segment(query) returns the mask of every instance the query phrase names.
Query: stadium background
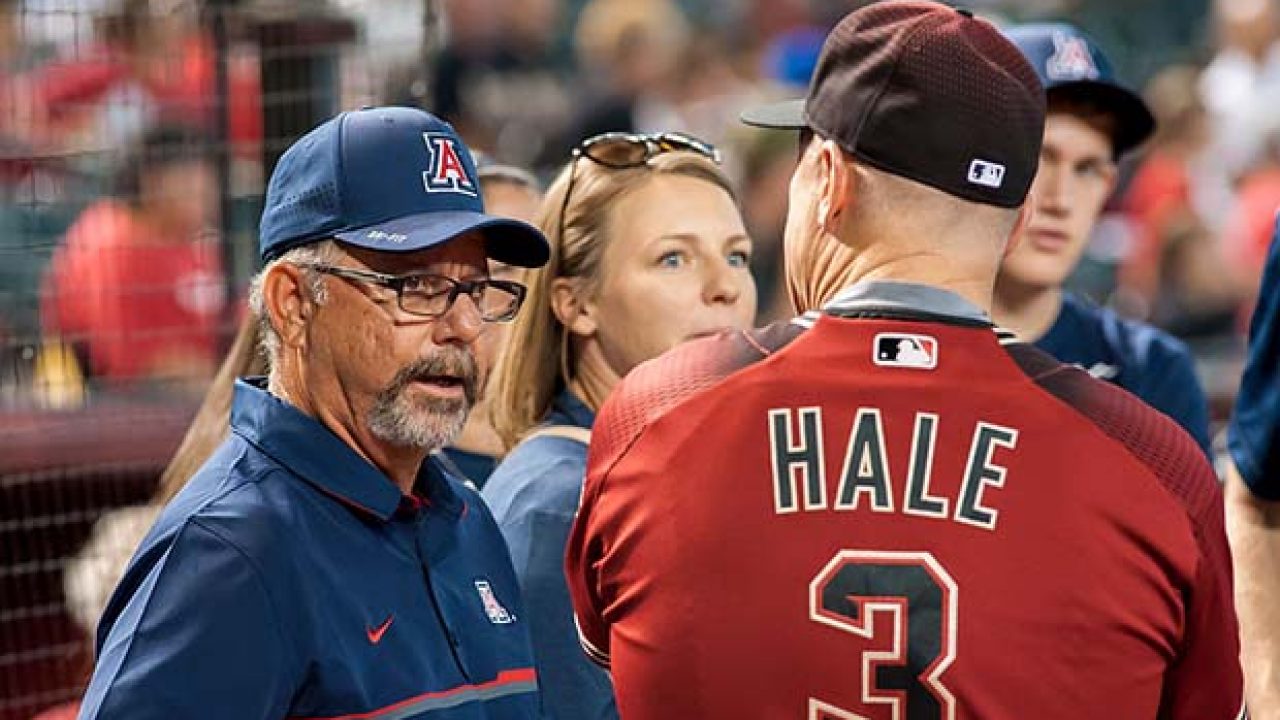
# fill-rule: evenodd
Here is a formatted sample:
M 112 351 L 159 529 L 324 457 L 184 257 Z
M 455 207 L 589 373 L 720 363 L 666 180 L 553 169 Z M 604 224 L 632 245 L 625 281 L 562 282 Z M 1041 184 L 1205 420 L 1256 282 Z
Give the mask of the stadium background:
M 549 177 L 581 136 L 605 129 L 682 129 L 716 142 L 741 188 L 745 214 L 756 242 L 763 322 L 786 313 L 778 285 L 779 240 L 793 140 L 737 127 L 736 112 L 761 96 L 799 95 L 825 29 L 860 2 L 816 0 L 0 0 L 0 720 L 24 720 L 79 695 L 91 661 L 91 644 L 64 592 L 64 572 L 73 558 L 93 565 L 83 546 L 104 512 L 147 501 L 243 311 L 244 288 L 256 265 L 256 223 L 265 181 L 280 152 L 305 131 L 339 110 L 380 103 L 417 104 L 450 118 L 473 146 Z M 1163 326 L 1191 343 L 1219 426 L 1231 405 L 1239 374 L 1243 329 L 1280 190 L 1280 10 L 1272 0 L 976 0 L 968 5 L 1002 21 L 1068 19 L 1084 27 L 1109 50 L 1123 77 L 1147 91 L 1166 127 L 1138 161 L 1126 163 L 1123 183 L 1072 284 L 1095 299 Z M 138 183 L 123 183 L 140 139 L 164 127 L 180 127 L 187 159 L 195 158 L 210 183 L 207 194 L 169 187 L 202 220 L 187 236 L 172 239 L 157 261 L 187 274 L 115 287 L 171 306 L 174 297 L 203 314 L 205 329 L 155 322 L 129 325 L 124 355 L 186 348 L 196 332 L 206 353 L 169 353 L 180 360 L 129 368 L 103 361 L 95 349 L 120 340 L 118 324 L 54 322 L 57 316 L 95 308 L 87 293 L 113 292 L 96 282 L 94 208 L 136 199 Z M 77 262 L 56 259 L 71 234 L 82 240 Z M 199 248 L 203 261 L 181 260 Z

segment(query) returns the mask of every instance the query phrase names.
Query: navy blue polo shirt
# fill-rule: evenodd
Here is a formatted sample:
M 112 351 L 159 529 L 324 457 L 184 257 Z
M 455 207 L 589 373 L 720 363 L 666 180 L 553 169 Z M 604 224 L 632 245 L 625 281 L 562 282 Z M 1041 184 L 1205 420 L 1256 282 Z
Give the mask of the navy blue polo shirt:
M 1247 358 L 1235 406 L 1228 429 L 1228 450 L 1245 483 L 1256 495 L 1271 501 L 1280 501 L 1280 224 L 1270 246 L 1263 274 L 1258 301 L 1250 325 Z
M 1108 381 L 1123 388 L 1180 424 L 1205 451 L 1210 456 L 1209 419 L 1208 402 L 1195 370 L 1194 358 L 1182 342 L 1155 327 L 1123 318 L 1110 309 L 1095 305 L 1070 293 L 1064 293 L 1063 304 L 1056 320 L 1048 332 L 1033 344 L 1064 363 L 1077 365 L 1094 377 Z
M 499 530 L 477 494 L 425 462 L 411 498 L 319 422 L 262 390 L 259 382 L 236 382 L 230 436 L 164 511 L 134 557 L 106 609 L 98 631 L 98 659 L 80 718 L 368 718 L 532 718 L 538 711 L 537 683 L 517 582 Z

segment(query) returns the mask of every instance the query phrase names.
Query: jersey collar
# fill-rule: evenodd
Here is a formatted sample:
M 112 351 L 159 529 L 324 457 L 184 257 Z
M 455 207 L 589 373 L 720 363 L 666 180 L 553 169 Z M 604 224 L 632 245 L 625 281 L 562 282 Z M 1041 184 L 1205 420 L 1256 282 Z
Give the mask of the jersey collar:
M 393 517 L 406 498 L 392 481 L 321 423 L 266 391 L 264 378 L 249 378 L 236 380 L 231 415 L 231 430 L 322 492 L 355 509 L 385 522 Z M 456 514 L 462 511 L 462 500 L 453 492 L 434 460 L 428 459 L 422 466 L 415 484 L 415 493 L 429 504 Z
M 876 280 L 859 282 L 845 288 L 818 310 L 812 310 L 796 318 L 791 322 L 807 328 L 811 327 L 822 314 L 843 317 L 885 317 L 909 320 L 938 321 L 993 328 L 1002 341 L 1013 339 L 1013 333 L 996 327 L 988 314 L 980 308 L 956 293 L 932 286 L 907 282 Z
M 991 318 L 980 308 L 956 293 L 936 287 L 914 283 L 891 281 L 864 281 L 845 288 L 823 307 L 822 311 L 829 314 L 844 315 L 878 311 L 895 310 L 908 314 L 921 312 L 933 315 L 945 316 L 978 324 L 993 325 Z

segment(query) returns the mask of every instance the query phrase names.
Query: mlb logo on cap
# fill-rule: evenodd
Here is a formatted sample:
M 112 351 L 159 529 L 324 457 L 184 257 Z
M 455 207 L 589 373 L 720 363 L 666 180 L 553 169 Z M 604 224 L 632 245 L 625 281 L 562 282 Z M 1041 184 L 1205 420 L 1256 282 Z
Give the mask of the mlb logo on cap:
M 899 333 L 879 333 L 873 340 L 873 362 L 876 366 L 931 370 L 937 367 L 939 342 L 933 337 L 919 334 Z
M 1005 165 L 985 160 L 976 159 L 971 162 L 968 175 L 969 182 L 993 188 L 998 188 L 1003 184 L 1005 172 Z

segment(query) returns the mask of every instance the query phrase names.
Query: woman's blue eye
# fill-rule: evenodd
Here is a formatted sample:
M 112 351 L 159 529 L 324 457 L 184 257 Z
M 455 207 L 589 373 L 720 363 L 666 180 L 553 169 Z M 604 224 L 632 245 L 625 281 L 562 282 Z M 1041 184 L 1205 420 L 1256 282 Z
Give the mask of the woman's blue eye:
M 683 255 L 676 251 L 672 251 L 663 254 L 658 258 L 658 263 L 661 267 L 670 268 L 679 268 L 683 263 Z
M 728 255 L 729 265 L 736 267 L 745 267 L 749 266 L 750 260 L 750 253 L 743 251 L 734 251 Z

